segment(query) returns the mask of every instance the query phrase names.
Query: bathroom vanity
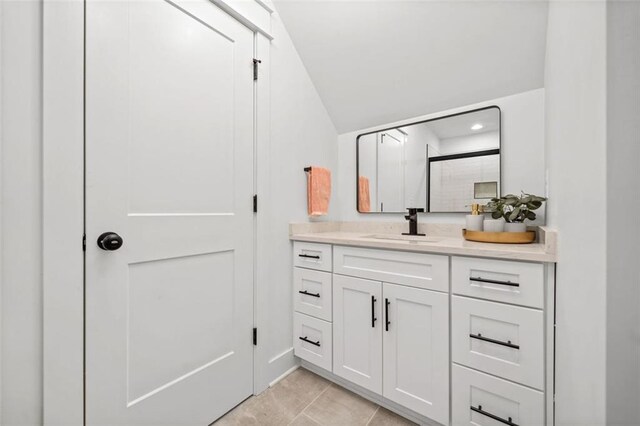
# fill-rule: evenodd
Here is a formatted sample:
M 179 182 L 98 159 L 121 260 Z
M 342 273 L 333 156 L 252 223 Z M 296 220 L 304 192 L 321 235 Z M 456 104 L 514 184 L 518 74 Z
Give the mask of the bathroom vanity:
M 451 226 L 440 236 L 427 231 L 427 237 L 404 237 L 387 229 L 376 234 L 359 225 L 337 224 L 291 225 L 293 245 L 294 351 L 306 367 L 362 395 L 420 422 L 461 425 L 553 425 L 553 373 L 555 234 L 540 229 L 540 242 L 522 246 L 473 243 L 462 240 Z

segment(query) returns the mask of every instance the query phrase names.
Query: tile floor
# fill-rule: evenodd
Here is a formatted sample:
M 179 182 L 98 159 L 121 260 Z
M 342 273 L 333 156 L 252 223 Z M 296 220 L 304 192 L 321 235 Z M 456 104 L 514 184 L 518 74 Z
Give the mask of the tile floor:
M 299 368 L 269 389 L 261 394 L 248 399 L 213 424 L 217 426 L 253 425 L 270 426 L 282 425 L 303 426 L 333 425 L 348 426 L 368 425 L 405 426 L 415 424 L 339 386 L 334 384 L 307 370 Z

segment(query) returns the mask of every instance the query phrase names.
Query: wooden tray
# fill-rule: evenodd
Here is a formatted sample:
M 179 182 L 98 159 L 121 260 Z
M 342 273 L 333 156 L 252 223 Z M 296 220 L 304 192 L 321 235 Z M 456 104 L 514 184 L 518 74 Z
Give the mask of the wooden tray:
M 472 241 L 489 243 L 512 244 L 528 244 L 534 242 L 536 238 L 536 231 L 514 232 L 493 232 L 471 231 L 464 229 L 462 231 L 465 240 Z

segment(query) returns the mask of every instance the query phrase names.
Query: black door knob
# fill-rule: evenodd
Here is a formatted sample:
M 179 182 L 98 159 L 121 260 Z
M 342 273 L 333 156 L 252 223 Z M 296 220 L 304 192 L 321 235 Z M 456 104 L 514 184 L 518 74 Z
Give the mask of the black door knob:
M 117 233 L 113 232 L 105 232 L 98 237 L 97 243 L 98 247 L 103 250 L 110 251 L 114 251 L 119 249 L 123 244 L 123 240 Z

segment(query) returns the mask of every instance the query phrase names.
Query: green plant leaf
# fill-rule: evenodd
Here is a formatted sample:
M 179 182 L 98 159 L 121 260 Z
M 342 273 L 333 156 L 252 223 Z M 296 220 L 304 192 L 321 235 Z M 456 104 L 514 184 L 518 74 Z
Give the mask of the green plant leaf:
M 497 210 L 492 212 L 491 217 L 494 219 L 498 219 L 502 217 L 503 215 L 501 211 L 500 211 Z
M 536 200 L 534 200 L 529 203 L 528 202 L 530 210 L 535 210 L 541 207 L 542 205 L 542 201 Z
M 521 209 L 520 207 L 516 207 L 509 215 L 509 221 L 515 221 L 518 217 L 520 215 Z
M 526 214 L 526 218 L 532 221 L 536 219 L 536 214 L 532 211 L 528 211 Z

